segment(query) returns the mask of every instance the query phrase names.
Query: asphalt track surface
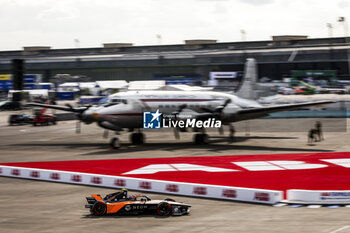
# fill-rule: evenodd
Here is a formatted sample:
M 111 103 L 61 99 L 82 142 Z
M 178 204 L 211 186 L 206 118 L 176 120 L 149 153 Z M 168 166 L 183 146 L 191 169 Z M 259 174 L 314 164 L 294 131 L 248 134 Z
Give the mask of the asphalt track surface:
M 116 191 L 112 189 L 0 177 L 0 232 L 215 232 L 342 232 L 350 232 L 350 223 L 349 218 L 350 208 L 308 208 L 274 207 L 263 205 L 158 194 L 148 193 L 154 199 L 162 199 L 168 196 L 178 201 L 186 202 L 192 205 L 191 214 L 187 216 L 162 218 L 155 216 L 109 216 L 100 218 L 92 217 L 84 207 L 85 197 L 93 193 L 107 194 Z M 246 125 L 242 123 L 242 128 L 237 127 L 237 136 L 235 142 L 231 142 L 225 137 L 219 135 L 217 131 L 210 132 L 212 144 L 204 146 L 193 146 L 191 141 L 193 133 L 182 134 L 181 140 L 175 140 L 171 131 L 147 131 L 147 144 L 142 146 L 133 146 L 129 144 L 127 133 L 120 135 L 124 147 L 117 151 L 109 149 L 106 144 L 107 140 L 102 138 L 103 131 L 95 125 L 83 126 L 81 135 L 74 134 L 75 121 L 62 122 L 54 126 L 33 127 L 28 125 L 8 127 L 6 121 L 7 113 L 1 112 L 0 117 L 0 162 L 53 161 L 76 160 L 140 158 L 187 156 L 201 156 L 288 153 L 315 152 L 350 151 L 349 136 L 349 127 L 345 130 L 331 130 L 325 133 L 325 140 L 312 145 L 307 145 L 306 130 L 314 126 L 315 119 L 288 119 L 288 125 L 299 127 L 305 131 L 287 132 L 283 130 L 272 132 L 264 132 L 256 127 L 256 123 L 278 127 L 275 119 L 249 121 L 249 135 L 245 133 Z M 337 120 L 339 129 L 344 126 L 344 122 Z M 323 124 L 326 130 L 328 121 L 324 119 Z M 337 127 L 333 120 L 332 128 Z M 282 129 L 286 124 L 281 124 Z M 226 137 L 228 132 L 226 128 Z

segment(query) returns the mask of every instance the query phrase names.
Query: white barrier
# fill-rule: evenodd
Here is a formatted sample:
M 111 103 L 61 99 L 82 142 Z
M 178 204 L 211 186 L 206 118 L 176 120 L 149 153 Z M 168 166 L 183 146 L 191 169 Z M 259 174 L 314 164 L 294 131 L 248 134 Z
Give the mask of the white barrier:
M 302 202 L 309 203 L 330 204 L 346 204 L 350 203 L 350 190 L 326 191 L 316 191 L 306 190 L 290 189 L 292 190 L 287 190 L 287 200 L 290 202 Z
M 163 181 L 147 179 L 126 177 L 73 172 L 64 171 L 27 168 L 8 166 L 0 166 L 0 176 L 6 176 L 11 177 L 32 179 L 48 181 L 88 185 L 116 188 L 126 188 L 134 190 L 180 195 L 220 199 L 259 203 L 269 204 L 273 204 L 281 201 L 283 197 L 283 192 L 279 191 L 259 189 L 244 188 L 236 187 L 201 184 L 167 181 Z

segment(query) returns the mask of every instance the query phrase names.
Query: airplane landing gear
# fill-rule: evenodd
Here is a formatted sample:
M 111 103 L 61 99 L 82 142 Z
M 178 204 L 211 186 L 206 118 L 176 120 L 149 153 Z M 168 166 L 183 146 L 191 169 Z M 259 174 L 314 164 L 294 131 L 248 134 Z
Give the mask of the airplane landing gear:
M 115 136 L 111 139 L 110 144 L 110 145 L 113 149 L 117 149 L 120 148 L 120 141 L 118 137 L 116 136 Z
M 140 145 L 144 144 L 145 138 L 144 134 L 142 133 L 132 133 L 130 137 L 130 139 L 132 143 L 132 144 L 136 145 Z
M 194 144 L 198 145 L 209 144 L 209 138 L 207 134 L 203 133 L 201 134 L 195 134 L 194 137 Z

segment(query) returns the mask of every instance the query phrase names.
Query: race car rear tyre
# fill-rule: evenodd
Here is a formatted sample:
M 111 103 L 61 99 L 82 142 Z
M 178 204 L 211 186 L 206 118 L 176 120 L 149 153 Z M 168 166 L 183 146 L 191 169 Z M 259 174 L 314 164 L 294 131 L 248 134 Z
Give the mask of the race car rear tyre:
M 172 211 L 170 204 L 169 204 L 166 202 L 162 202 L 158 204 L 157 209 L 157 214 L 160 216 L 167 216 L 171 214 L 171 209 Z
M 107 209 L 107 208 L 106 204 L 105 204 L 101 202 L 97 202 L 93 205 L 92 210 L 92 214 L 96 216 L 101 216 L 105 214 Z

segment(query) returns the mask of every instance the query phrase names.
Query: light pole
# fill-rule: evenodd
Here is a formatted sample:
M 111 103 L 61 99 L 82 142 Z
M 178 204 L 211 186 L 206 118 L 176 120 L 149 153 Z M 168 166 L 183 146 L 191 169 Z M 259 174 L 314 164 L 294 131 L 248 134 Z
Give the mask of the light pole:
M 348 47 L 350 44 L 350 38 L 348 36 L 348 25 L 345 17 L 339 17 L 338 20 L 339 23 L 343 24 L 344 30 L 345 43 L 346 43 Z M 350 48 L 348 48 L 347 51 L 348 68 L 348 74 L 350 78 Z
M 163 44 L 162 43 L 162 36 L 159 34 L 156 35 L 158 44 L 159 45 Z
M 348 27 L 347 22 L 345 17 L 339 17 L 338 20 L 339 23 L 343 24 L 344 30 L 344 36 L 347 37 L 348 37 Z
M 333 27 L 331 23 L 327 23 L 328 32 L 328 36 L 331 37 L 333 37 Z
M 241 36 L 242 41 L 246 41 L 246 31 L 243 29 L 240 30 Z
M 75 47 L 77 50 L 80 46 L 80 43 L 79 39 L 74 39 Z

